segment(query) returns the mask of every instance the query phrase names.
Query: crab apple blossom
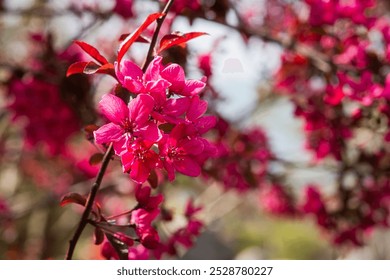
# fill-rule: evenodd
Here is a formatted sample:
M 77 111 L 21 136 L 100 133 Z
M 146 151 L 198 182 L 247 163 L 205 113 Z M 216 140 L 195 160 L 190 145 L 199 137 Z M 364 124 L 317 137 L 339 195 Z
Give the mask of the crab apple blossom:
M 128 19 L 133 17 L 134 16 L 133 7 L 133 0 L 116 0 L 115 3 L 115 5 L 113 11 L 114 12 L 119 15 L 125 19 Z
M 151 121 L 149 118 L 154 106 L 154 100 L 150 95 L 142 94 L 131 100 L 127 107 L 124 101 L 112 94 L 105 94 L 102 98 L 99 104 L 102 114 L 111 122 L 104 125 L 94 132 L 96 143 L 103 144 L 112 142 L 116 143 L 115 150 L 118 155 L 122 154 L 123 145 L 132 140 L 138 138 L 154 142 L 156 142 L 161 139 L 162 135 L 155 122 Z
M 95 258 L 118 259 L 150 259 L 181 258 L 183 252 L 191 249 L 202 232 L 218 215 L 210 206 L 225 204 L 225 193 L 236 195 L 235 199 L 248 199 L 242 209 L 263 210 L 260 214 L 292 219 L 311 219 L 342 257 L 351 247 L 364 246 L 377 228 L 390 228 L 390 182 L 388 178 L 390 167 L 390 37 L 389 4 L 383 0 L 266 0 L 254 6 L 253 1 L 123 0 L 104 1 L 87 0 L 58 6 L 46 1 L 42 5 L 7 11 L 9 5 L 1 5 L 2 17 L 12 11 L 12 17 L 33 19 L 35 29 L 55 25 L 58 16 L 77 18 L 79 35 L 92 41 L 94 45 L 64 35 L 61 29 L 50 34 L 37 32 L 27 36 L 28 44 L 13 41 L 9 33 L 18 28 L 4 20 L 5 32 L 0 38 L 5 47 L 0 57 L 0 77 L 6 105 L 0 115 L 0 158 L 7 176 L 16 168 L 18 177 L 5 192 L 7 200 L 0 198 L 0 223 L 6 228 L 0 234 L 9 249 L 0 248 L 0 256 L 12 255 L 21 248 L 20 258 L 58 258 L 56 242 L 63 239 L 57 231 L 57 207 L 71 204 L 81 217 L 76 229 L 60 221 L 60 225 L 73 232 L 65 258 L 71 260 L 86 227 L 93 227 L 93 241 L 102 255 Z M 241 56 L 248 58 L 243 75 L 247 81 L 265 82 L 267 86 L 259 85 L 255 111 L 242 110 L 243 117 L 237 120 L 225 101 L 227 86 L 238 80 L 223 84 L 218 68 L 224 56 L 230 52 L 232 38 L 240 44 Z M 186 21 L 194 28 L 200 24 L 217 24 L 222 34 L 216 38 L 210 25 L 210 45 L 191 45 L 190 41 L 207 33 L 172 31 L 183 26 Z M 277 122 L 287 115 L 299 121 L 287 128 L 263 120 L 263 106 L 278 106 L 280 99 L 290 107 L 277 108 Z M 297 137 L 297 128 L 302 135 L 302 150 L 294 154 L 286 147 L 298 140 L 280 136 L 291 129 Z M 280 61 L 270 68 L 268 59 L 258 59 L 277 45 Z M 11 203 L 23 200 L 27 188 L 40 194 L 26 200 L 26 212 Z M 182 210 L 171 196 L 182 199 L 181 193 L 195 194 L 197 203 L 190 197 Z M 127 33 L 113 38 L 103 35 L 107 20 L 114 27 L 112 35 L 120 29 Z M 250 102 L 253 95 L 246 95 L 247 85 L 234 84 L 240 89 L 234 97 Z M 201 204 L 212 196 L 214 191 L 203 191 L 216 187 L 223 195 L 203 209 Z M 157 8 L 158 4 L 164 10 L 147 15 L 144 21 L 138 20 L 149 10 Z M 265 74 L 251 65 L 259 61 L 265 62 Z M 42 238 L 37 242 L 27 234 L 42 232 Z M 33 230 L 22 224 L 31 217 Z M 87 250 L 76 250 L 76 256 L 85 256 Z M 204 75 L 192 80 L 188 73 Z M 297 178 L 303 170 L 308 175 Z M 17 35 L 30 34 L 29 29 Z M 36 220 L 43 212 L 46 218 Z M 198 213 L 208 217 L 203 221 Z M 93 74 L 106 75 L 100 79 Z M 234 210 L 242 214 L 240 206 Z M 144 61 L 142 66 L 134 61 Z
M 162 163 L 168 174 L 169 180 L 174 180 L 175 176 L 175 170 L 187 176 L 196 177 L 201 174 L 201 167 L 194 157 L 200 154 L 204 151 L 204 147 L 203 143 L 200 139 L 194 138 L 188 139 L 186 132 L 186 125 L 182 124 L 179 124 L 172 130 L 170 134 L 165 136 L 159 144 L 160 156 L 162 160 Z
M 136 64 L 130 60 L 124 59 L 120 64 L 116 63 L 115 68 L 116 74 L 120 83 L 121 83 L 124 88 L 135 94 L 145 93 L 160 92 L 166 92 L 167 88 L 171 85 L 167 80 L 163 79 L 160 75 L 161 69 L 163 67 L 161 63 L 163 57 L 157 56 L 150 64 L 144 74 L 142 69 Z

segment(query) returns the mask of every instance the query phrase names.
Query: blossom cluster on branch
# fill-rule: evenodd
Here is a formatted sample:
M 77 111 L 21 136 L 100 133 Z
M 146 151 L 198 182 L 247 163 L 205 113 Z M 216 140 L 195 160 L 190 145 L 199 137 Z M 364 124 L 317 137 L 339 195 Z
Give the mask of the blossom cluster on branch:
M 69 12 L 81 19 L 86 12 L 95 19 L 78 33 L 79 38 L 112 16 L 120 16 L 123 29 L 132 31 L 119 37 L 119 43 L 97 39 L 95 47 L 77 37 L 73 43 L 59 49 L 53 42 L 52 34 L 33 34 L 28 40 L 40 50 L 30 51 L 30 59 L 17 66 L 3 64 L 8 72 L 4 82 L 6 106 L 0 117 L 9 116 L 11 127 L 23 132 L 19 158 L 5 149 L 13 142 L 12 134 L 0 133 L 0 160 L 5 162 L 14 160 L 28 180 L 49 193 L 45 201 L 61 200 L 60 205 L 76 204 L 82 216 L 70 242 L 66 258 L 70 260 L 86 225 L 94 227 L 94 243 L 101 246 L 101 255 L 107 259 L 155 259 L 179 257 L 183 249 L 190 249 L 206 225 L 199 217 L 202 207 L 190 197 L 182 211 L 171 209 L 167 200 L 166 189 L 185 176 L 200 179 L 203 185 L 219 185 L 224 192 L 232 192 L 241 198 L 255 193 L 259 208 L 267 213 L 292 219 L 311 217 L 335 245 L 364 246 L 368 233 L 379 227 L 389 227 L 390 215 L 389 146 L 390 138 L 390 22 L 385 13 L 385 2 L 377 0 L 308 0 L 296 1 L 268 0 L 256 7 L 245 1 L 219 0 L 215 1 L 157 0 L 162 12 L 150 14 L 139 24 L 136 0 L 115 0 L 109 8 L 101 6 L 99 1 L 70 1 L 65 9 L 55 12 L 53 5 L 39 13 L 39 9 L 13 10 L 15 14 L 55 16 Z M 296 188 L 291 173 L 294 168 L 302 168 L 299 162 L 289 162 L 272 150 L 273 144 L 262 125 L 243 128 L 232 123 L 217 110 L 223 94 L 216 85 L 216 55 L 225 38 L 210 38 L 215 44 L 206 52 L 191 52 L 192 40 L 207 33 L 201 32 L 171 32 L 174 21 L 184 18 L 191 24 L 197 20 L 217 24 L 240 34 L 243 42 L 249 44 L 253 38 L 279 45 L 283 50 L 277 70 L 271 76 L 272 94 L 288 98 L 294 109 L 294 117 L 302 121 L 306 148 L 313 160 L 303 164 L 303 168 L 330 168 L 335 178 L 332 191 L 325 193 L 325 184 L 307 182 L 303 191 Z M 17 219 L 10 202 L 0 194 L 0 225 L 13 230 L 12 221 Z M 190 80 L 186 75 L 190 61 L 195 61 L 197 70 L 205 77 Z M 97 96 L 100 79 L 103 73 L 114 86 Z M 136 62 L 142 60 L 130 51 L 142 44 L 148 50 L 142 66 Z M 119 165 L 126 180 L 124 188 L 117 180 L 118 173 L 110 172 Z M 119 203 L 105 203 L 109 197 L 120 197 Z M 20 241 L 10 239 L 10 245 L 23 247 Z M 88 194 L 84 186 L 86 180 L 92 187 Z M 6 12 L 8 5 L 0 4 L 0 10 Z M 176 224 L 167 232 L 165 225 Z M 55 220 L 49 212 L 47 221 Z M 51 234 L 46 225 L 45 234 Z M 41 258 L 49 258 L 42 252 Z

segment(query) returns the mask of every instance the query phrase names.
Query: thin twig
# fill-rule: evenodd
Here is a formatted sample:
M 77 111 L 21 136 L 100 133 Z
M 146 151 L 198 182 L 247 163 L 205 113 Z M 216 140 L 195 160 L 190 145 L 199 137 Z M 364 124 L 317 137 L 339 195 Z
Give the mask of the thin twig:
M 66 255 L 66 260 L 71 260 L 73 256 L 74 250 L 81 235 L 86 225 L 87 225 L 89 216 L 92 210 L 95 198 L 100 186 L 110 160 L 113 154 L 113 144 L 111 143 L 108 148 L 105 154 L 98 174 L 95 182 L 92 187 L 86 203 L 86 206 L 77 228 L 72 239 L 70 240 L 69 245 L 68 251 Z
M 92 187 L 88 197 L 84 211 L 77 228 L 72 238 L 69 243 L 69 247 L 66 256 L 66 260 L 71 260 L 73 256 L 74 251 L 80 237 L 89 220 L 89 216 L 92 210 L 95 198 L 100 186 L 106 170 L 108 166 L 110 160 L 113 155 L 113 144 L 111 143 L 108 148 L 103 158 L 102 164 L 98 174 L 95 182 Z M 168 12 L 174 1 L 175 0 L 170 0 L 166 5 L 163 10 L 164 15 L 157 20 L 157 26 L 155 31 L 153 37 L 152 41 L 150 45 L 147 57 L 143 66 L 144 73 L 153 58 L 153 53 L 154 47 L 157 41 L 159 31 L 165 19 Z
M 153 59 L 154 55 L 154 48 L 157 42 L 159 32 L 164 21 L 171 7 L 174 2 L 174 0 L 169 0 L 171 1 L 168 1 L 164 8 L 162 12 L 164 14 L 158 19 L 157 20 L 157 25 L 152 38 L 150 45 L 145 62 L 142 69 L 145 72 L 150 63 Z

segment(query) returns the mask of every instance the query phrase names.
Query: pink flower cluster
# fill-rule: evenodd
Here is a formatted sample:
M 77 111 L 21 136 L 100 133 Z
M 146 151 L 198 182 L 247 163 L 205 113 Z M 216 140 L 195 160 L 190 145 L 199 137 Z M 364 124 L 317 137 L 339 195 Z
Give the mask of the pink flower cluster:
M 263 210 L 268 213 L 279 216 L 294 216 L 297 212 L 293 203 L 291 195 L 288 195 L 286 191 L 284 186 L 279 184 L 275 183 L 267 186 L 262 186 L 260 190 L 260 205 Z
M 201 1 L 199 0 L 177 0 L 176 2 L 175 0 L 171 9 L 174 12 L 178 14 L 180 14 L 184 11 L 187 10 L 192 11 L 196 11 L 200 9 L 201 7 Z M 169 1 L 166 0 L 163 0 L 161 1 L 165 3 Z
M 173 256 L 178 256 L 178 247 L 180 246 L 188 249 L 192 247 L 194 243 L 195 238 L 200 234 L 203 227 L 203 223 L 196 218 L 195 215 L 197 212 L 201 210 L 201 207 L 194 207 L 192 200 L 190 199 L 187 203 L 185 211 L 186 225 L 178 229 L 171 233 L 169 237 L 165 240 L 155 244 L 153 248 L 140 244 L 128 249 L 128 259 L 132 260 L 141 259 L 148 259 L 152 258 L 159 259 L 164 255 Z
M 194 215 L 201 210 L 201 207 L 195 207 L 191 199 L 187 203 L 184 213 L 187 223 L 184 227 L 178 228 L 161 241 L 159 234 L 153 224 L 159 220 L 159 222 L 168 222 L 172 219 L 171 215 L 162 214 L 160 209 L 163 198 L 163 194 L 151 195 L 152 189 L 148 186 L 137 185 L 135 192 L 135 196 L 138 203 L 136 207 L 130 212 L 129 227 L 135 229 L 136 237 L 131 237 L 121 232 L 115 232 L 112 236 L 126 246 L 127 258 L 131 260 L 142 259 L 161 259 L 162 255 L 177 256 L 177 250 L 179 245 L 187 249 L 192 247 L 195 238 L 200 234 L 203 224 Z M 107 259 L 119 259 L 117 252 L 111 242 L 105 242 L 102 247 L 102 255 Z
M 332 235 L 332 241 L 336 244 L 351 244 L 356 246 L 360 246 L 364 244 L 364 236 L 370 233 L 378 225 L 388 227 L 390 210 L 388 206 L 390 199 L 390 184 L 389 180 L 384 180 L 379 185 L 365 184 L 362 189 L 353 191 L 352 195 L 357 203 L 361 203 L 365 206 L 361 208 L 356 204 L 350 209 L 344 207 L 332 209 L 329 205 L 332 201 L 326 201 L 315 186 L 311 186 L 307 187 L 305 201 L 302 207 L 302 213 L 314 216 L 318 225 Z
M 258 128 L 254 128 L 245 132 L 236 131 L 225 121 L 220 117 L 216 127 L 218 135 L 215 144 L 217 148 L 217 152 L 210 165 L 206 166 L 204 173 L 205 177 L 210 177 L 222 183 L 226 190 L 233 189 L 239 192 L 244 192 L 254 188 L 258 188 L 264 182 L 268 169 L 268 162 L 273 158 L 269 148 L 267 139 L 264 131 Z
M 304 0 L 310 6 L 309 24 L 313 26 L 319 26 L 327 24 L 331 25 L 335 23 L 337 20 L 345 18 L 352 20 L 355 24 L 363 24 L 367 26 L 372 23 L 372 19 L 366 16 L 366 10 L 375 6 L 377 0 Z
M 133 180 L 138 183 L 142 183 L 147 180 L 152 170 L 158 168 L 166 170 L 169 180 L 174 180 L 176 171 L 188 176 L 196 177 L 200 175 L 204 156 L 211 157 L 212 145 L 201 136 L 212 128 L 216 122 L 215 116 L 204 116 L 207 109 L 207 102 L 200 99 L 199 94 L 205 86 L 204 80 L 186 80 L 183 68 L 175 63 L 165 66 L 161 63 L 163 57 L 156 57 L 144 73 L 136 64 L 129 60 L 123 60 L 121 64 L 115 67 L 116 74 L 121 86 L 128 90 L 134 97 L 127 104 L 120 98 L 111 93 L 103 96 L 99 104 L 101 112 L 110 122 L 102 126 L 94 132 L 95 140 L 97 144 L 106 144 L 113 143 L 115 154 L 120 157 L 124 172 L 128 172 Z
M 385 174 L 388 169 L 388 144 L 390 132 L 388 118 L 390 114 L 389 99 L 390 77 L 386 70 L 389 60 L 388 50 L 390 22 L 378 13 L 376 1 L 337 1 L 307 0 L 309 11 L 308 27 L 296 29 L 293 34 L 297 44 L 310 50 L 304 54 L 290 50 L 286 51 L 282 58 L 282 65 L 275 77 L 277 89 L 288 93 L 295 106 L 295 115 L 303 118 L 306 137 L 306 147 L 313 152 L 317 163 L 326 158 L 332 158 L 340 169 L 336 171 L 338 176 L 338 187 L 332 196 L 321 195 L 317 187 L 309 186 L 306 190 L 304 205 L 296 207 L 299 213 L 313 215 L 320 227 L 330 234 L 335 244 L 345 244 L 362 245 L 366 234 L 377 226 L 389 226 L 389 194 L 388 181 Z M 361 141 L 361 131 L 366 131 L 380 144 L 375 147 L 369 140 Z M 355 178 L 355 184 L 347 186 L 344 177 L 348 175 Z M 350 155 L 352 151 L 358 155 L 351 159 Z
M 34 78 L 28 78 L 24 79 L 12 79 L 8 88 L 8 93 L 11 100 L 7 108 L 12 112 L 12 118 L 24 127 L 26 145 L 30 148 L 34 148 L 40 145 L 50 154 L 55 155 L 63 152 L 65 148 L 65 144 L 72 135 L 79 130 L 80 126 L 79 121 L 70 107 L 61 99 L 58 85 L 53 84 Z

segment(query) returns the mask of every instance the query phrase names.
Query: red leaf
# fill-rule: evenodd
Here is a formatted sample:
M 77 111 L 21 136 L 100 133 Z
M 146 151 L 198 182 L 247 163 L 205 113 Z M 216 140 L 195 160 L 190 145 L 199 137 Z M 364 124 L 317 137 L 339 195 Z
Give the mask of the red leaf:
M 85 206 L 86 200 L 86 198 L 81 195 L 77 193 L 69 193 L 62 197 L 60 204 L 61 208 L 62 207 L 66 205 L 71 203 L 75 203 L 80 205 Z
M 108 62 L 106 58 L 102 55 L 100 53 L 96 48 L 92 46 L 87 43 L 80 41 L 76 41 L 74 42 L 78 45 L 87 53 L 98 62 L 102 65 L 107 64 Z
M 89 162 L 90 165 L 96 165 L 103 161 L 104 154 L 100 153 L 96 153 L 90 157 Z
M 114 65 L 110 63 L 105 64 L 101 66 L 91 61 L 85 67 L 83 73 L 88 74 L 93 74 L 97 73 L 102 74 L 108 74 L 114 76 L 112 77 L 116 77 L 115 74 Z
M 152 188 L 155 189 L 158 187 L 158 177 L 156 171 L 152 169 L 148 178 L 149 179 L 147 179 Z
M 91 125 L 88 125 L 84 127 L 84 131 L 87 133 L 92 133 L 96 130 L 99 129 L 99 126 L 98 126 L 94 124 L 89 124 Z
M 83 73 L 83 72 L 85 68 L 88 63 L 89 62 L 76 62 L 72 64 L 71 64 L 68 69 L 66 75 L 68 77 L 74 74 L 76 74 Z
M 115 74 L 114 65 L 110 63 L 109 63 L 102 65 L 102 66 L 92 61 L 88 62 L 77 62 L 72 64 L 68 69 L 67 73 L 67 77 L 71 75 L 81 73 L 88 74 L 88 75 L 97 73 L 104 74 L 108 74 L 114 77 L 115 79 Z
M 150 43 L 150 40 L 147 38 L 141 35 L 135 40 L 135 42 L 144 43 Z M 130 34 L 131 33 L 125 33 L 127 34 L 122 34 L 119 39 L 119 41 L 122 41 L 126 39 Z
M 160 53 L 165 50 L 171 47 L 175 46 L 180 45 L 187 42 L 192 39 L 199 37 L 199 36 L 208 35 L 207 33 L 203 32 L 188 32 L 190 33 L 180 34 L 172 34 L 166 35 L 161 39 L 159 48 L 158 53 Z
M 94 231 L 94 241 L 95 245 L 99 245 L 103 243 L 104 239 L 104 233 L 100 228 L 96 227 Z
M 166 133 L 170 133 L 175 126 L 173 124 L 165 123 L 166 124 L 162 124 L 158 126 L 160 130 L 161 130 Z
M 94 137 L 93 132 L 99 128 L 99 126 L 92 124 L 90 125 L 86 125 L 88 126 L 84 127 L 84 131 L 86 135 L 87 140 L 92 141 L 94 140 Z
M 138 38 L 145 29 L 152 23 L 160 17 L 164 15 L 163 13 L 153 13 L 155 14 L 150 14 L 143 23 L 120 44 L 118 51 L 118 54 L 117 61 L 119 65 L 123 57 L 130 47 Z

